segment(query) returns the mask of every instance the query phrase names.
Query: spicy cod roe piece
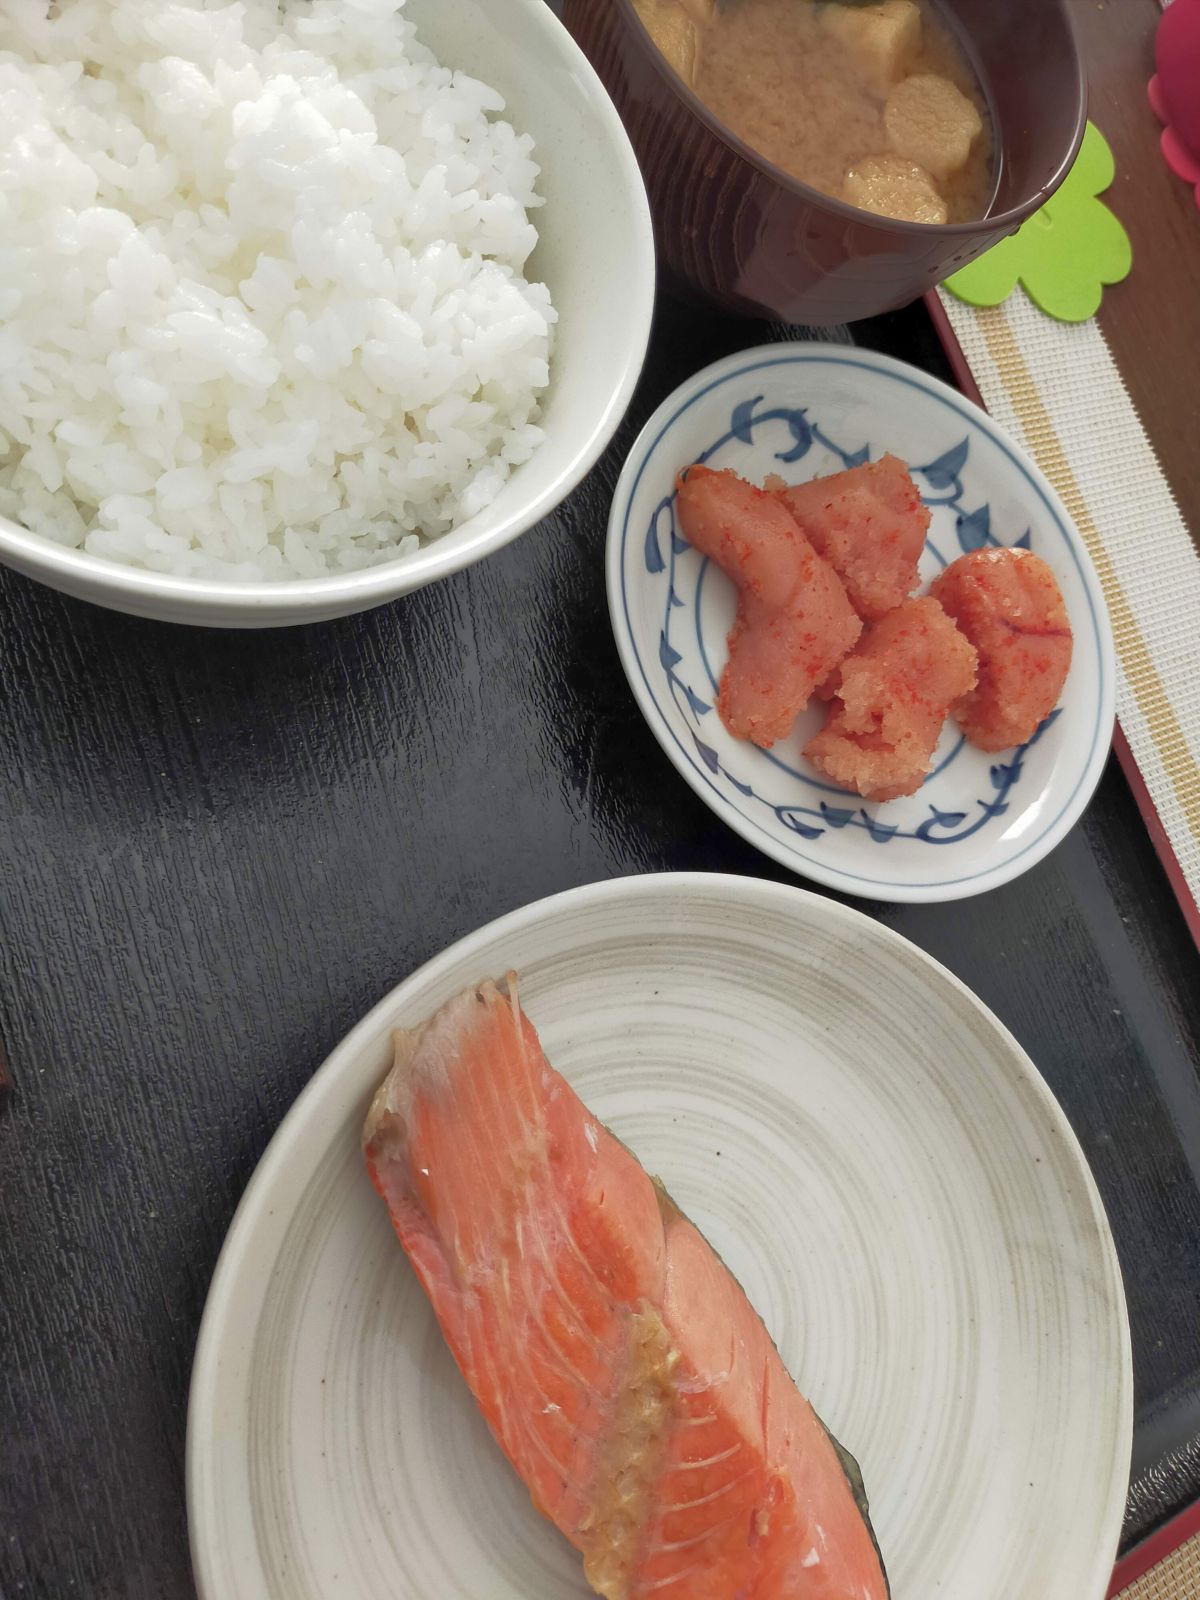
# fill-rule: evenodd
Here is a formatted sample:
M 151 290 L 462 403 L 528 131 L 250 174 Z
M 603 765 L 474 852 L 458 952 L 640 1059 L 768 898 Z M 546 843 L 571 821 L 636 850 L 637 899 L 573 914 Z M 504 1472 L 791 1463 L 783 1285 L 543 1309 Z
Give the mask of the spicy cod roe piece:
M 837 688 L 826 727 L 805 746 L 805 755 L 826 777 L 874 802 L 915 794 L 931 767 L 933 753 L 950 707 L 968 693 L 976 681 L 976 652 L 935 599 L 928 597 L 908 600 L 868 627 L 855 650 L 844 660 L 837 676 Z
M 877 618 L 896 606 L 918 586 L 918 566 L 931 518 L 907 467 L 899 458 L 889 454 L 877 461 L 779 491 L 779 497 L 817 551 L 826 558 L 841 578 L 852 604 L 865 621 Z
M 817 687 L 854 646 L 862 626 L 834 569 L 816 552 L 777 496 L 751 485 L 732 472 L 693 466 L 678 476 L 677 509 L 681 531 L 696 550 L 713 560 L 739 587 L 739 607 L 719 691 L 718 710 L 729 733 L 767 748 L 788 734 Z
M 1073 637 L 1064 602 L 1053 572 L 1041 558 L 1023 549 L 979 549 L 957 559 L 933 583 L 932 593 L 978 652 L 978 684 L 952 708 L 967 739 L 981 749 L 995 752 L 1028 742 L 1058 702 L 1072 659 Z

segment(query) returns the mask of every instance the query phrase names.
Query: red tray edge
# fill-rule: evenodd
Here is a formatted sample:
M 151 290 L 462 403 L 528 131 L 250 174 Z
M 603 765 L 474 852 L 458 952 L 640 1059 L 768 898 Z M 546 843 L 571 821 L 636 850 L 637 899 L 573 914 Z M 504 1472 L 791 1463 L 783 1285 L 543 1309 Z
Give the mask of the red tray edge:
M 1113 1600 L 1153 1568 L 1193 1537 L 1200 1534 L 1200 1501 L 1197 1501 L 1146 1538 L 1117 1563 L 1107 1600 Z

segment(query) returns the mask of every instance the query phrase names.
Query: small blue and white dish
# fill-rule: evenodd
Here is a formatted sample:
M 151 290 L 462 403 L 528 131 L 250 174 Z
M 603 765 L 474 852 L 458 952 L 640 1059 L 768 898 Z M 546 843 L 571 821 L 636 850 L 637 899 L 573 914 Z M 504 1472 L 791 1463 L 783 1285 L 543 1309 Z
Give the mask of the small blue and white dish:
M 1050 484 L 1021 448 L 963 395 L 916 369 L 867 350 L 823 343 L 795 343 L 747 350 L 707 368 L 678 389 L 652 416 L 630 453 L 617 487 L 608 529 L 607 572 L 610 611 L 621 658 L 640 707 L 664 750 L 697 793 L 738 833 L 786 867 L 842 892 L 889 901 L 946 901 L 976 894 L 1007 882 L 1042 859 L 1074 825 L 1091 797 L 1108 754 L 1114 722 L 1115 655 L 1103 592 L 1081 536 Z M 1074 659 L 1059 707 L 1027 746 L 997 755 L 977 751 L 948 721 L 925 786 L 910 798 L 879 804 L 865 802 L 820 777 L 800 753 L 826 713 L 815 701 L 788 739 L 766 752 L 727 734 L 715 704 L 736 602 L 733 584 L 687 545 L 675 523 L 674 480 L 679 468 L 697 461 L 734 470 L 759 485 L 772 473 L 794 483 L 878 458 L 888 451 L 907 461 L 933 516 L 920 571 L 923 586 L 959 554 L 985 544 L 1029 546 L 1052 566 L 1074 630 Z

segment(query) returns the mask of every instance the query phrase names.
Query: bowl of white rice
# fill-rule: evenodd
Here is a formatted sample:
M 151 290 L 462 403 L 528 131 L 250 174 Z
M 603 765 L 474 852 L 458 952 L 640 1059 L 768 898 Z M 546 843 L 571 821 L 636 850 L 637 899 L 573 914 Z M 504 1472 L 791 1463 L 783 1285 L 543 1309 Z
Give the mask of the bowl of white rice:
M 646 352 L 654 295 L 653 238 L 642 181 L 620 120 L 591 68 L 543 0 L 2 0 L 0 7 L 0 561 L 69 594 L 149 618 L 218 626 L 271 626 L 333 618 L 388 601 L 487 556 L 551 512 L 596 461 L 626 410 Z

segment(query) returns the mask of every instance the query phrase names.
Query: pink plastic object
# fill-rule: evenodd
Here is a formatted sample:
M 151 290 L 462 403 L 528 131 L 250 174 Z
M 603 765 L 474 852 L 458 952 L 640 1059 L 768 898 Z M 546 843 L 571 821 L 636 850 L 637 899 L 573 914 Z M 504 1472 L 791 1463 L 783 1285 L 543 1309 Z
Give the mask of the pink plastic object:
M 1165 126 L 1160 140 L 1163 154 L 1172 172 L 1195 187 L 1196 201 L 1200 207 L 1200 0 L 1173 0 L 1160 20 L 1156 41 L 1156 75 L 1149 84 L 1149 100 L 1155 114 Z

